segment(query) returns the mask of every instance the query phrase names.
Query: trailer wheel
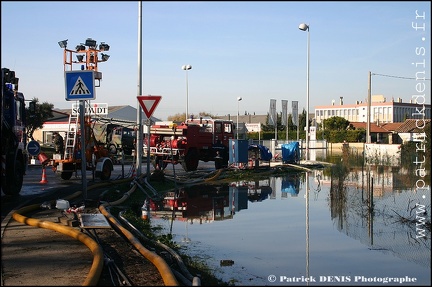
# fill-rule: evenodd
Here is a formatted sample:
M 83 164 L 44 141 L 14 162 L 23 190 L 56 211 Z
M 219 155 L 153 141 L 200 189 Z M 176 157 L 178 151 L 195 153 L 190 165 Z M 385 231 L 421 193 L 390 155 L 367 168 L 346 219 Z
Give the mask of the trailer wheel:
M 69 180 L 72 176 L 72 172 L 61 172 L 60 177 L 61 175 L 61 179 L 65 180 Z
M 102 170 L 100 174 L 100 179 L 103 180 L 109 180 L 111 175 L 112 167 L 111 163 L 107 160 L 103 163 L 103 166 Z
M 116 144 L 110 144 L 108 148 L 109 152 L 114 155 L 115 154 L 117 154 L 117 149 L 115 145 Z
M 163 157 L 153 157 L 152 160 L 153 167 L 156 169 L 164 170 L 167 166 L 168 164 L 164 159 Z
M 196 149 L 189 149 L 189 150 L 185 157 L 182 163 L 182 166 L 185 171 L 196 171 L 199 163 L 199 157 L 198 153 Z
M 20 161 L 16 160 L 15 159 L 14 166 L 14 170 L 7 170 L 6 173 L 6 178 L 2 178 L 5 180 L 2 180 L 2 185 L 3 193 L 7 195 L 18 195 L 20 192 L 22 188 L 23 182 L 24 170 L 22 165 Z

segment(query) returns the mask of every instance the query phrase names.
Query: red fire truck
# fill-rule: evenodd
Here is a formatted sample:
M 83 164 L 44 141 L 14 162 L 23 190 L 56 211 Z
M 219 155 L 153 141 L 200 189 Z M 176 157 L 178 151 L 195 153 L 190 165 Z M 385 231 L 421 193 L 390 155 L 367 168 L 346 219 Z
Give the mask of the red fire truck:
M 164 169 L 169 162 L 175 164 L 180 163 L 185 171 L 193 171 L 197 169 L 200 160 L 207 162 L 210 161 L 215 161 L 215 168 L 218 169 L 228 166 L 229 150 L 228 148 L 229 140 L 234 138 L 234 125 L 231 120 L 209 119 L 199 119 L 190 119 L 178 125 L 173 123 L 167 124 L 152 125 L 150 128 L 150 156 L 155 168 Z M 147 137 L 144 140 L 144 155 L 148 154 Z

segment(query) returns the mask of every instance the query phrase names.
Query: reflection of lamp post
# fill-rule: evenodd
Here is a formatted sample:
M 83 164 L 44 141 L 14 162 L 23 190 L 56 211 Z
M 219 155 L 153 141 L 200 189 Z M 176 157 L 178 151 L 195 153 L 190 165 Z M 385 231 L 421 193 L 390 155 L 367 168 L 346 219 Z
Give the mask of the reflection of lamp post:
M 306 149 L 305 160 L 308 160 L 309 139 L 309 73 L 310 43 L 309 45 L 310 39 L 309 26 L 303 23 L 299 25 L 299 29 L 303 31 L 307 31 L 308 36 L 307 41 L 307 99 L 306 104 L 307 108 L 306 113 Z
M 305 181 L 305 189 L 306 209 L 306 276 L 309 276 L 309 174 L 310 173 L 306 172 Z
M 238 132 L 239 130 L 239 125 L 238 127 L 239 123 L 239 103 L 242 99 L 242 97 L 238 97 L 237 99 L 238 103 L 237 116 L 237 123 L 236 125 L 237 137 L 236 137 L 238 141 L 239 138 Z
M 182 69 L 186 71 L 186 111 L 185 122 L 187 121 L 189 115 L 188 114 L 188 73 L 187 71 L 191 69 L 193 67 L 190 65 L 184 65 L 183 64 Z
M 192 241 L 191 240 L 188 236 L 188 223 L 187 218 L 185 222 L 186 226 L 186 235 L 182 240 L 182 242 L 188 243 Z

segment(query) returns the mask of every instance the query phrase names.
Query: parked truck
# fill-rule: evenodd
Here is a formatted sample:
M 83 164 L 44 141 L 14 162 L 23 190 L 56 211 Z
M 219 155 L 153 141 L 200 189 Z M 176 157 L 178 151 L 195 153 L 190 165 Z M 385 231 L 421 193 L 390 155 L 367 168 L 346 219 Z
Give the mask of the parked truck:
M 9 195 L 15 195 L 19 194 L 22 188 L 24 176 L 26 172 L 28 163 L 28 154 L 26 150 L 26 140 L 27 142 L 25 127 L 26 127 L 25 100 L 24 95 L 18 91 L 18 86 L 19 78 L 15 77 L 15 72 L 6 68 L 2 68 L 2 83 L 1 106 L 1 187 L 4 194 Z
M 154 167 L 158 169 L 164 169 L 170 163 L 175 164 L 180 163 L 185 171 L 193 171 L 197 169 L 200 160 L 207 162 L 214 161 L 216 170 L 227 166 L 229 157 L 229 139 L 234 139 L 234 125 L 231 120 L 209 119 L 190 119 L 178 125 L 174 123 L 164 124 L 158 124 L 150 126 L 150 139 L 149 142 L 146 135 L 144 139 L 144 154 L 146 157 L 150 148 L 150 157 Z
M 59 157 L 52 159 L 50 163 L 56 173 L 60 174 L 61 178 L 68 181 L 76 171 L 82 169 L 82 161 L 85 157 L 86 169 L 94 172 L 95 176 L 103 180 L 107 180 L 110 179 L 113 168 L 113 161 L 105 144 L 98 141 L 95 136 L 94 129 L 94 123 L 89 116 L 85 116 L 84 127 L 85 130 L 84 134 L 85 154 L 82 156 L 81 141 L 81 124 L 78 120 L 78 115 L 72 116 L 71 114 L 69 121 L 69 129 L 66 133 L 64 151 L 63 155 L 58 154 Z
M 105 144 L 106 147 L 111 155 L 117 155 L 123 153 L 130 156 L 136 148 L 136 136 L 137 134 L 136 123 L 129 122 L 117 120 L 99 118 L 94 120 L 93 129 L 96 139 L 100 143 Z

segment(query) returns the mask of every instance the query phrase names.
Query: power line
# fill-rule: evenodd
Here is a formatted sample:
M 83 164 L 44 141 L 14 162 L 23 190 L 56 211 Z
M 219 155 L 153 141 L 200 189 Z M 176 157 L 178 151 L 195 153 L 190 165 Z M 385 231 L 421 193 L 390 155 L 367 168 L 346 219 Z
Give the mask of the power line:
M 418 80 L 417 78 L 407 77 L 395 76 L 391 75 L 379 74 L 375 73 L 371 73 L 371 75 L 375 75 L 387 77 L 397 78 L 404 79 L 414 80 Z M 422 79 L 425 80 L 429 80 L 430 82 L 430 79 Z

